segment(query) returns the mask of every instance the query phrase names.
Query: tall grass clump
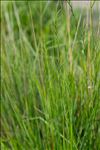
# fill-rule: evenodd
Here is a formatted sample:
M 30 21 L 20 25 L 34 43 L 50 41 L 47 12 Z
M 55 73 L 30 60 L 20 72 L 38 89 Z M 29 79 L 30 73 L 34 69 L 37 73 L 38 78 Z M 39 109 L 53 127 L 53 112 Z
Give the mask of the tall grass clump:
M 100 21 L 99 11 L 95 11 L 93 8 L 96 2 L 91 1 L 88 9 L 82 10 L 78 9 L 74 10 L 70 1 L 2 1 L 1 4 L 1 113 L 0 117 L 1 129 L 0 136 L 1 134 L 1 146 L 2 150 L 77 150 L 100 150 L 100 25 L 99 21 Z

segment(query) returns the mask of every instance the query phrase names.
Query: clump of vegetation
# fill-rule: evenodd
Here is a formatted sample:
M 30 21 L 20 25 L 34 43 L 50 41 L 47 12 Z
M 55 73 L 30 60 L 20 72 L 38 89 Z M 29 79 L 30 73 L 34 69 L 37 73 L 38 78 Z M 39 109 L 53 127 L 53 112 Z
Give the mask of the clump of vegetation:
M 84 14 L 84 10 L 73 10 L 70 2 L 66 1 L 25 1 L 5 1 L 1 3 L 1 79 L 1 144 L 2 150 L 44 150 L 100 150 L 100 39 L 99 41 L 100 28 L 99 20 L 98 16 L 94 27 L 93 24 L 93 9 L 94 1 L 90 2 L 90 6 L 87 12 L 87 19 Z

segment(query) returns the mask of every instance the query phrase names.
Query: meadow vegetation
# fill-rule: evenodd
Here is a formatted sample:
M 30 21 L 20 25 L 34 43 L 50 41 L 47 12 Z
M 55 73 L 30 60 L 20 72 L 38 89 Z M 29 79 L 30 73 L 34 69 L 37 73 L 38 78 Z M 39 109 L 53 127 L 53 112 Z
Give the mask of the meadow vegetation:
M 70 2 L 66 1 L 2 1 L 1 4 L 1 75 L 1 114 L 0 118 L 1 126 L 1 146 L 2 150 L 77 150 L 100 150 L 100 17 L 96 11 L 96 22 L 94 26 L 93 12 L 92 9 L 95 4 L 91 0 L 89 10 L 73 10 Z

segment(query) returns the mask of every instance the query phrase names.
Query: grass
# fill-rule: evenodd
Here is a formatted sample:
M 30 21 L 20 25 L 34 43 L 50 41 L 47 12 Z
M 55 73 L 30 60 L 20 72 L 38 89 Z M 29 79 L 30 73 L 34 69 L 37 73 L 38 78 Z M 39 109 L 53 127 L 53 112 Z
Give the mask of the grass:
M 93 25 L 92 6 L 88 11 L 89 16 L 86 23 L 86 17 L 84 17 L 84 10 L 77 10 L 73 11 L 73 9 L 69 3 L 60 1 L 56 2 L 52 1 L 39 1 L 35 2 L 21 1 L 17 2 L 13 1 L 2 1 L 1 5 L 1 77 L 1 146 L 2 150 L 70 150 L 100 150 L 100 39 L 99 41 L 100 28 L 99 17 L 97 17 L 97 21 L 95 27 Z M 94 3 L 90 5 L 93 6 Z

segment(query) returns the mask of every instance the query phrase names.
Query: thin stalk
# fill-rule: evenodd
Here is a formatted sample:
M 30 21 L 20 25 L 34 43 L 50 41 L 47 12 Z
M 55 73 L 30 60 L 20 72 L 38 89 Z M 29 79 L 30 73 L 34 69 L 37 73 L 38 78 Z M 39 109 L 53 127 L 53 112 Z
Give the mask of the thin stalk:
M 91 87 L 92 82 L 91 84 L 92 80 L 92 72 L 91 59 L 91 42 L 92 28 L 92 10 L 91 3 L 90 1 L 90 6 L 88 10 L 88 15 L 87 13 L 88 17 L 88 20 L 87 18 L 88 24 L 88 44 L 87 57 L 87 67 L 88 81 L 88 88 L 89 90 L 93 87 Z
M 30 4 L 31 3 L 33 2 L 28 2 L 29 14 L 30 19 L 31 23 L 32 32 L 33 38 L 33 42 L 35 46 L 36 51 L 38 49 L 36 37 L 34 26 L 32 15 L 32 12 Z
M 70 72 L 72 72 L 72 54 L 71 41 L 71 37 L 70 24 L 70 16 L 71 18 L 70 13 L 70 8 L 68 3 L 67 6 L 67 25 L 68 39 L 68 45 L 69 51 L 68 49 L 69 60 L 70 68 Z

